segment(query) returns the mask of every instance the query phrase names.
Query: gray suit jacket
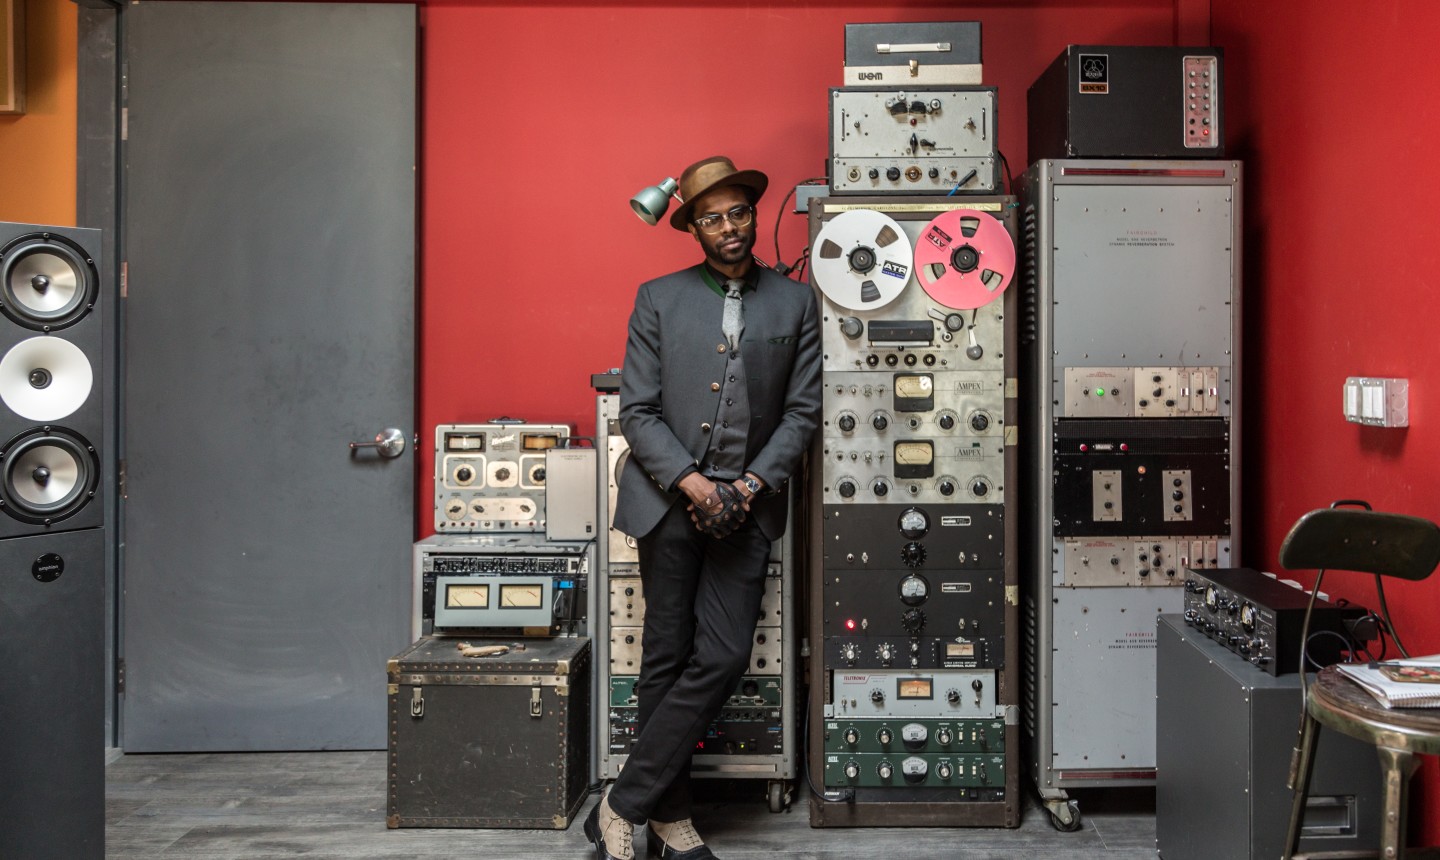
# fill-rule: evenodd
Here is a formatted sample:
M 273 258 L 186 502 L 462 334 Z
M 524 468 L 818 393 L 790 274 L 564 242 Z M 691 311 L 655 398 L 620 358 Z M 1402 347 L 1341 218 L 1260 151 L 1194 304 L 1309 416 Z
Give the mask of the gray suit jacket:
M 632 453 L 620 478 L 614 527 L 637 538 L 650 532 L 673 504 L 684 497 L 675 487 L 680 475 L 705 455 L 720 405 L 719 385 L 729 357 L 720 350 L 723 298 L 705 285 L 698 265 L 640 285 L 630 321 L 620 394 L 620 425 Z M 785 530 L 785 481 L 794 473 L 818 423 L 821 409 L 821 354 L 817 304 L 811 289 L 763 268 L 756 288 L 744 297 L 745 329 L 740 343 L 749 380 L 747 391 L 751 408 L 746 467 L 774 491 L 752 501 L 751 513 L 767 538 L 775 541 Z

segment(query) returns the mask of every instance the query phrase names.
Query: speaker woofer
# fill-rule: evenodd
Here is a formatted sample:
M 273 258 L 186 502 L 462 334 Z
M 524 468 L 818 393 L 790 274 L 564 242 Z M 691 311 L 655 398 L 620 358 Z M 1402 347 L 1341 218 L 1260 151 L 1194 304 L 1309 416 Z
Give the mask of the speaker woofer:
M 14 322 L 35 330 L 48 331 L 68 326 L 83 317 L 93 306 L 98 285 L 98 276 L 93 260 L 79 247 L 65 238 L 45 233 L 20 236 L 0 251 L 0 309 Z
M 0 509 L 13 518 L 29 523 L 48 525 L 71 516 L 85 506 L 94 497 L 100 472 L 94 447 L 77 434 L 62 428 L 36 428 L 16 436 L 0 454 L 3 465 L 3 478 L 0 482 Z

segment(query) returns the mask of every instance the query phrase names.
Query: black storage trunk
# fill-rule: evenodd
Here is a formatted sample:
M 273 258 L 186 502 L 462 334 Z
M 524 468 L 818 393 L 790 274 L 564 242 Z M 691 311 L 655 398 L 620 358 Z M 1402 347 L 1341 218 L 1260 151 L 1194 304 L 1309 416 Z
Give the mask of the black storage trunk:
M 387 827 L 567 829 L 586 796 L 589 755 L 590 640 L 585 638 L 526 639 L 525 649 L 494 657 L 466 658 L 456 648 L 461 640 L 474 645 L 510 643 L 478 639 L 422 638 L 388 662 L 389 756 Z

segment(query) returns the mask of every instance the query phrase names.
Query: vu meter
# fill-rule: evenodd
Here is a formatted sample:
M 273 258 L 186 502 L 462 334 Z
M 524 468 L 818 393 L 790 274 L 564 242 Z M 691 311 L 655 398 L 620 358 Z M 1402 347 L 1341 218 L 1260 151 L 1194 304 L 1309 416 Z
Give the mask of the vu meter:
M 934 473 L 934 456 L 933 443 L 928 441 L 906 441 L 896 442 L 894 446 L 894 475 L 898 478 L 921 478 L 932 477 Z
M 489 607 L 489 585 L 460 583 L 447 586 L 445 598 L 445 606 L 450 608 L 473 607 Z
M 537 583 L 523 583 L 521 584 L 503 584 L 499 586 L 500 592 L 500 605 L 504 607 L 525 608 L 539 608 L 543 602 L 543 587 Z
M 934 382 L 932 374 L 897 374 L 894 379 L 894 400 L 896 410 L 912 412 L 930 411 L 934 409 Z

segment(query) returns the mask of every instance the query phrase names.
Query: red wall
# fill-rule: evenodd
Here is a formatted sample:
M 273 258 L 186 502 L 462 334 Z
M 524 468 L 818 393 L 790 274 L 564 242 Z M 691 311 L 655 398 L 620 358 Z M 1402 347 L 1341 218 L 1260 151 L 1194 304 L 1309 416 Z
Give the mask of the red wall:
M 1434 153 L 1440 118 L 1431 90 L 1436 79 L 1433 50 L 1440 41 L 1440 8 L 1427 0 L 1380 0 L 1360 4 L 1339 0 L 1211 0 L 1214 41 L 1226 49 L 1229 144 L 1246 165 L 1245 433 L 1245 564 L 1276 571 L 1278 548 L 1291 524 L 1304 512 L 1339 498 L 1364 498 L 1378 508 L 1440 519 L 1440 451 L 1428 422 L 1440 414 L 1431 394 L 1440 391 L 1440 353 L 1434 321 L 1440 302 L 1436 281 L 1440 268 L 1440 164 Z M 1343 421 L 1340 386 L 1349 375 L 1394 376 L 1410 379 L 1410 428 L 1365 428 Z M 1387 585 L 1388 603 L 1408 648 L 1415 654 L 1440 653 L 1440 579 L 1439 575 L 1424 583 Z M 1440 844 L 1440 770 L 1432 757 L 1425 762 L 1412 815 L 1426 844 Z M 1376 607 L 1371 577 L 1332 572 L 1323 583 L 1328 593 Z
M 973 19 L 982 21 L 986 83 L 999 86 L 1000 143 L 1016 175 L 1025 170 L 1025 89 L 1066 44 L 1074 42 L 1171 44 L 1178 25 L 1192 33 L 1208 12 L 1192 0 L 1072 0 L 1055 3 L 994 1 L 957 9 L 942 2 L 869 5 L 854 3 L 430 3 L 423 11 L 423 86 L 420 433 L 429 439 L 437 423 L 482 421 L 501 415 L 573 424 L 581 435 L 594 431 L 594 397 L 589 375 L 622 365 L 627 318 L 638 282 L 699 261 L 694 240 L 665 226 L 648 228 L 628 210 L 631 194 L 717 152 L 769 173 L 771 188 L 761 206 L 759 255 L 774 262 L 773 232 L 781 198 L 797 183 L 823 174 L 828 151 L 827 88 L 842 83 L 843 27 L 846 22 Z M 432 454 L 423 444 L 417 518 L 422 535 L 431 533 Z M 805 218 L 786 214 L 780 228 L 782 255 L 792 263 L 804 248 Z

